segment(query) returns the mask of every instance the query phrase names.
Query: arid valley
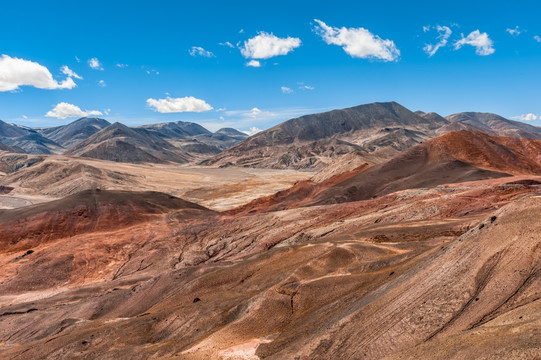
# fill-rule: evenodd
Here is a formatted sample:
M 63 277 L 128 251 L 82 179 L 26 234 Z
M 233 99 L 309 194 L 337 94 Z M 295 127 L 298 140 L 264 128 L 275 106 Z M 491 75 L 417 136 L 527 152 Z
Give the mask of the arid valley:
M 108 147 L 93 158 L 62 155 L 33 155 L 9 149 L 1 153 L 0 268 L 0 356 L 7 359 L 69 358 L 138 359 L 156 358 L 193 359 L 463 358 L 538 358 L 541 354 L 541 139 L 541 128 L 524 126 L 492 114 L 461 114 L 445 118 L 430 114 L 412 112 L 395 103 L 376 103 L 292 120 L 248 138 L 224 152 L 188 163 L 101 160 L 115 154 L 120 144 L 132 141 L 126 132 L 108 138 Z M 310 138 L 302 135 L 307 120 L 313 126 L 338 122 L 332 133 Z M 281 145 L 283 129 L 295 139 L 297 153 Z M 240 165 L 256 153 L 265 166 Z M 89 138 L 108 131 L 107 125 Z
M 0 13 L 0 360 L 541 360 L 541 1 L 484 0 L 440 2 L 386 0 L 374 1 L 299 1 L 47 0 L 2 1 Z

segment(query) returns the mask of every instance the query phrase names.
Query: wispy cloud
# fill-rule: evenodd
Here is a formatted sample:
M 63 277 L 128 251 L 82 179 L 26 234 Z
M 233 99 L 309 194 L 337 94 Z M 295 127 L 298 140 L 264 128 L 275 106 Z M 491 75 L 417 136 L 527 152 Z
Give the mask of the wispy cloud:
M 516 37 L 521 34 L 522 31 L 520 30 L 518 26 L 514 27 L 516 28 L 508 28 L 507 27 L 506 32 L 510 34 L 511 36 Z
M 282 86 L 281 89 L 282 93 L 286 94 L 290 94 L 294 92 L 291 88 L 284 86 Z
M 513 119 L 521 121 L 530 121 L 541 120 L 541 116 L 533 113 L 526 113 L 528 114 L 524 114 L 512 117 Z
M 491 40 L 486 32 L 482 33 L 478 30 L 473 31 L 466 37 L 462 34 L 462 38 L 454 43 L 455 51 L 461 48 L 465 45 L 469 45 L 475 47 L 475 51 L 477 55 L 485 56 L 493 54 L 495 50 L 493 46 L 493 41 Z
M 103 80 L 99 80 L 98 83 L 99 86 L 102 87 L 106 87 L 107 85 L 105 81 Z
M 227 47 L 232 48 L 236 47 L 231 43 L 232 42 L 227 41 L 225 42 L 218 43 L 218 45 Z
M 73 77 L 77 79 L 81 79 L 82 80 L 83 78 L 70 69 L 68 66 L 62 66 L 61 68 L 61 72 L 69 77 Z
M 541 37 L 538 35 L 536 35 L 533 37 L 536 42 L 541 43 Z
M 208 51 L 201 47 L 197 46 L 193 46 L 189 51 L 189 54 L 192 56 L 198 56 L 210 58 L 215 56 L 212 52 Z
M 250 136 L 254 135 L 262 131 L 262 130 L 254 126 L 247 130 L 239 130 L 242 132 Z
M 325 108 L 288 108 L 266 109 L 256 107 L 243 110 L 229 110 L 222 112 L 219 119 L 201 119 L 200 122 L 207 128 L 212 131 L 225 127 L 230 127 L 238 129 L 242 131 L 248 131 L 253 127 L 260 129 L 265 129 L 277 123 L 308 114 L 331 110 L 333 107 Z
M 452 33 L 452 30 L 447 26 L 442 26 L 438 25 L 434 28 L 438 31 L 438 38 L 439 42 L 435 44 L 426 44 L 423 49 L 427 55 L 428 53 L 429 57 L 433 57 L 439 49 L 446 46 L 448 42 L 448 40 Z M 424 32 L 430 31 L 430 28 L 424 27 Z
M 319 19 L 313 19 L 317 23 L 314 27 L 314 31 L 328 44 L 341 46 L 346 53 L 352 57 L 367 59 L 379 59 L 385 61 L 395 61 L 400 57 L 400 52 L 392 40 L 387 39 L 383 39 L 378 36 L 373 34 L 368 30 L 362 27 L 358 28 L 334 27 L 329 26 Z

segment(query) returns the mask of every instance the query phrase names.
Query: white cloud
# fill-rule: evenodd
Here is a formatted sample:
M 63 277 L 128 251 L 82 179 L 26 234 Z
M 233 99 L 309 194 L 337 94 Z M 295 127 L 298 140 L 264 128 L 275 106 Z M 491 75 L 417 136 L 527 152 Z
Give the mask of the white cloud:
M 535 41 L 539 43 L 541 43 L 541 37 L 539 35 L 535 35 L 534 38 Z
M 111 111 L 111 109 L 109 108 L 105 110 L 104 109 L 104 114 L 107 115 L 109 115 Z
M 229 110 L 224 112 L 227 117 L 233 117 L 239 119 L 251 120 L 264 121 L 269 120 L 275 118 L 277 114 L 273 112 L 265 110 L 262 110 L 257 107 L 253 107 L 252 109 L 248 110 Z
M 103 68 L 100 62 L 97 58 L 92 58 L 88 60 L 88 64 L 92 69 L 99 70 L 103 70 Z
M 369 30 L 362 28 L 348 28 L 344 27 L 340 28 L 327 26 L 325 23 L 317 19 L 313 19 L 318 24 L 314 27 L 314 31 L 328 44 L 341 46 L 345 52 L 352 57 L 368 59 L 376 58 L 385 61 L 396 61 L 400 55 L 400 51 L 395 45 L 393 41 L 388 39 L 383 39 L 376 35 L 372 34 Z
M 299 89 L 304 90 L 314 90 L 315 88 L 314 86 L 306 85 L 303 85 L 299 86 Z
M 294 92 L 291 88 L 284 86 L 283 87 L 282 85 L 281 90 L 284 94 L 290 94 Z
M 75 56 L 76 61 L 79 63 L 82 61 L 78 58 L 80 57 Z
M 445 26 L 441 26 L 437 25 L 436 29 L 439 35 L 438 35 L 437 39 L 441 40 L 436 44 L 426 44 L 423 50 L 431 57 L 442 47 L 446 46 L 448 42 L 448 40 L 452 33 L 452 31 L 449 27 Z
M 541 116 L 531 113 L 526 113 L 528 114 L 523 114 L 518 116 L 514 116 L 513 119 L 523 121 L 528 121 L 541 120 Z
M 21 86 L 31 86 L 42 89 L 71 89 L 77 86 L 71 76 L 60 82 L 55 81 L 52 75 L 46 67 L 38 63 L 18 58 L 13 58 L 7 55 L 0 56 L 0 92 L 17 90 Z
M 148 69 L 144 71 L 149 75 L 153 74 L 158 75 L 160 74 L 160 72 L 154 69 Z
M 80 80 L 84 79 L 69 68 L 69 67 L 64 65 L 64 66 L 61 67 L 61 72 L 69 77 L 73 77 L 77 79 L 82 79 Z
M 257 108 L 257 110 L 252 109 L 245 110 L 228 110 L 223 112 L 218 119 L 200 120 L 205 127 L 212 131 L 215 131 L 224 127 L 230 127 L 238 129 L 249 129 L 252 127 L 256 127 L 265 129 L 278 123 L 279 122 L 294 118 L 308 114 L 331 110 L 331 108 L 287 108 L 268 110 Z
M 508 28 L 507 27 L 506 32 L 510 34 L 510 35 L 515 37 L 521 34 L 521 31 L 517 25 L 514 29 Z
M 259 108 L 255 107 L 253 108 L 252 108 L 248 114 L 248 116 L 252 118 L 256 118 L 258 115 L 262 113 L 262 112 Z
M 423 26 L 423 32 L 427 33 L 426 32 L 430 31 L 431 27 L 432 26 Z
M 65 119 L 69 117 L 75 117 L 96 116 L 103 115 L 101 111 L 93 110 L 88 111 L 88 110 L 82 111 L 78 106 L 64 102 L 60 102 L 62 103 L 57 104 L 53 109 L 45 114 L 46 117 L 52 117 L 60 119 Z
M 218 45 L 222 46 L 231 47 L 229 48 L 234 48 L 234 46 L 231 42 L 227 41 L 225 42 L 218 43 Z
M 472 31 L 466 38 L 462 33 L 462 37 L 460 40 L 456 41 L 454 45 L 456 50 L 460 49 L 463 45 L 470 45 L 476 48 L 475 53 L 483 56 L 494 54 L 495 50 L 493 47 L 493 41 L 489 37 L 487 33 L 482 33 L 478 30 Z
M 238 130 L 240 131 L 250 136 L 251 136 L 257 133 L 262 131 L 262 130 L 258 128 L 253 126 L 248 130 Z
M 98 83 L 98 85 L 102 87 L 106 87 L 107 85 L 105 81 L 103 80 L 99 80 Z
M 245 66 L 252 67 L 261 67 L 261 63 L 259 61 L 255 60 L 251 60 L 245 64 L 247 65 Z
M 301 45 L 301 40 L 298 38 L 290 37 L 284 38 L 280 38 L 270 33 L 260 32 L 258 35 L 245 41 L 243 47 L 241 47 L 241 53 L 245 58 L 258 59 L 266 59 L 281 55 L 285 55 Z
M 117 63 L 115 66 L 119 68 L 126 68 L 130 65 L 127 64 Z
M 22 117 L 24 119 L 28 119 L 28 117 L 27 116 L 23 114 Z
M 240 34 L 244 33 L 244 29 L 240 29 L 238 33 Z
M 156 99 L 150 98 L 146 100 L 147 104 L 151 107 L 156 111 L 162 113 L 170 113 L 193 112 L 203 112 L 208 111 L 214 108 L 204 101 L 191 96 L 179 98 L 172 98 L 168 96 L 167 98 L 163 99 Z
M 193 46 L 189 51 L 190 55 L 193 56 L 200 56 L 210 58 L 215 56 L 212 52 L 208 51 L 201 47 L 195 46 Z

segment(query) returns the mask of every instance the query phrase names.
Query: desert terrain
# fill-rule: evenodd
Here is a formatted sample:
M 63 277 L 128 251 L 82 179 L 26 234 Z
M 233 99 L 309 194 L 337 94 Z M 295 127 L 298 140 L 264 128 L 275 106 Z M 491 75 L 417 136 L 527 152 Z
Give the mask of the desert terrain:
M 468 359 L 533 359 L 541 357 L 541 138 L 541 130 L 488 114 L 466 113 L 445 118 L 433 113 L 412 112 L 395 103 L 376 104 L 295 119 L 246 139 L 216 154 L 181 155 L 179 162 L 166 160 L 180 149 L 174 144 L 158 162 L 118 157 L 118 143 L 104 138 L 103 130 L 78 137 L 77 149 L 101 149 L 99 153 L 29 154 L 10 147 L 0 153 L 0 358 L 11 359 Z M 111 130 L 136 137 L 143 133 L 116 125 Z M 330 118 L 333 125 L 318 131 Z M 300 149 L 296 154 L 287 149 L 292 146 Z

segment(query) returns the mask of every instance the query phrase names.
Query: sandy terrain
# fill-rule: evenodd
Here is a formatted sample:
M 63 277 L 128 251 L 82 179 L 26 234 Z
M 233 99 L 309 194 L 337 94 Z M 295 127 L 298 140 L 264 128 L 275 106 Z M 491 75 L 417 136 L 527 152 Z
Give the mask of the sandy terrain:
M 166 193 L 192 201 L 216 210 L 224 210 L 238 206 L 256 198 L 288 188 L 298 181 L 310 178 L 315 173 L 290 170 L 276 170 L 241 168 L 232 168 L 216 169 L 181 166 L 177 164 L 130 164 L 72 157 L 54 156 L 33 156 L 44 160 L 29 167 L 21 169 L 11 174 L 0 175 L 0 184 L 15 187 L 11 194 L 12 200 L 3 200 L 0 194 L 0 206 L 10 208 L 25 204 L 29 201 L 35 203 L 57 199 L 90 188 L 97 188 L 113 190 L 146 191 L 157 191 Z

